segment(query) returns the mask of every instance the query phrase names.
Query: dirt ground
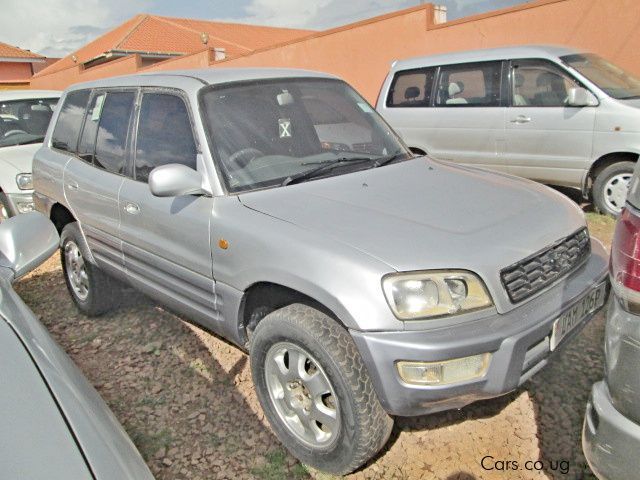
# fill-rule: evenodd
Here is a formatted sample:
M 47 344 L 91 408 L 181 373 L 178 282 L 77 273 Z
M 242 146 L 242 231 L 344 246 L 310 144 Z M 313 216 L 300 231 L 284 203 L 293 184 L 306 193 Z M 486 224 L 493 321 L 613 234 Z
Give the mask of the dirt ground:
M 140 294 L 128 290 L 125 305 L 100 319 L 88 319 L 76 311 L 66 290 L 57 254 L 17 284 L 15 288 L 91 381 L 120 420 L 158 479 L 231 479 L 332 478 L 304 468 L 282 448 L 270 430 L 259 405 L 251 381 L 248 358 L 236 348 L 162 310 Z M 591 384 L 602 377 L 604 320 L 602 313 L 539 374 L 519 390 L 503 397 L 474 404 L 461 410 L 414 418 L 399 418 L 388 445 L 371 463 L 348 478 L 359 479 L 404 479 L 433 478 L 450 480 L 495 479 L 593 479 L 583 456 L 580 444 L 582 419 Z M 614 221 L 591 213 L 587 215 L 592 233 L 609 246 Z

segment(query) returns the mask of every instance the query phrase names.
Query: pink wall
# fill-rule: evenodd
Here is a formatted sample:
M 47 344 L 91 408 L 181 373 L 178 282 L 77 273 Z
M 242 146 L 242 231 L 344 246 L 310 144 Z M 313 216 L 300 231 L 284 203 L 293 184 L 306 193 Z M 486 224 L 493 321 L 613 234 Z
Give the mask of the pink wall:
M 136 56 L 86 70 L 76 67 L 46 76 L 32 78 L 31 88 L 62 88 L 79 81 L 140 71 L 165 70 L 180 68 L 272 66 L 302 68 L 329 72 L 342 77 L 354 86 L 371 102 L 375 102 L 379 89 L 392 61 L 415 56 L 471 49 L 520 44 L 562 44 L 599 53 L 640 76 L 640 8 L 637 0 L 540 0 L 514 7 L 437 25 L 433 25 L 433 5 L 427 4 L 313 35 L 294 42 L 261 50 L 243 56 L 213 63 L 211 51 L 205 51 L 159 63 L 143 69 Z
M 21 81 L 29 82 L 28 81 L 32 74 L 31 69 L 31 64 L 26 62 L 0 62 L 0 82 Z

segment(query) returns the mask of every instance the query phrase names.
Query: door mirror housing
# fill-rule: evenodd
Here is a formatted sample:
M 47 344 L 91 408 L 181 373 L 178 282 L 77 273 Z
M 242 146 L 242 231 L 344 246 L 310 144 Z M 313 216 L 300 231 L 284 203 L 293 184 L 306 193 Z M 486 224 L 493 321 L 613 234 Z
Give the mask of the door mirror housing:
M 574 87 L 569 89 L 568 93 L 567 106 L 576 107 L 597 106 L 599 103 L 597 98 L 591 92 L 584 88 L 580 87 Z
M 155 196 L 162 197 L 171 197 L 187 195 L 203 195 L 209 193 L 204 185 L 204 179 L 201 173 L 186 166 L 181 164 L 169 164 L 157 167 L 150 172 L 148 182 L 151 193 Z
M 44 215 L 38 212 L 30 212 L 7 219 L 0 224 L 0 266 L 11 269 L 14 273 L 13 280 L 20 278 L 41 264 L 55 252 L 59 245 L 59 235 L 53 223 Z

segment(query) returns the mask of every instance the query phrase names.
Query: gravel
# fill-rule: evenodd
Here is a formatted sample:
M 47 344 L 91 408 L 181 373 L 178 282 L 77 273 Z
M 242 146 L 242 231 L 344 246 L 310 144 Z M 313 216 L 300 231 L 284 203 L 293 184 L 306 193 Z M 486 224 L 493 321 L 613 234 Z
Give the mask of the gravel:
M 97 319 L 88 319 L 76 311 L 66 290 L 57 254 L 15 286 L 18 292 L 87 376 L 120 420 L 158 479 L 233 479 L 332 478 L 303 467 L 281 447 L 268 426 L 254 392 L 247 357 L 235 347 L 165 311 L 133 290 L 127 291 L 125 303 L 118 310 Z M 403 479 L 436 478 L 449 480 L 494 479 L 593 479 L 580 447 L 582 419 L 591 384 L 602 377 L 604 318 L 600 313 L 543 371 L 518 390 L 500 398 L 476 403 L 463 409 L 423 417 L 398 419 L 390 440 L 384 450 L 364 468 L 349 477 L 355 479 Z M 588 222 L 598 224 L 593 233 L 609 243 L 613 223 L 591 214 Z

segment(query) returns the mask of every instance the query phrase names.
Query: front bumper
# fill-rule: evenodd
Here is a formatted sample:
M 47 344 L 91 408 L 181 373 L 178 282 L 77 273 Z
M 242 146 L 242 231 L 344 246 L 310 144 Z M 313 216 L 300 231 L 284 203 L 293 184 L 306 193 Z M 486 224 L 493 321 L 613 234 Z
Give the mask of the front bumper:
M 34 210 L 34 201 L 32 191 L 27 193 L 4 193 L 7 200 L 7 204 L 6 207 L 10 216 L 14 216 L 21 213 L 27 213 Z
M 640 450 L 640 426 L 627 418 L 614 407 L 607 386 L 604 382 L 599 382 L 593 385 L 591 396 L 588 403 L 583 427 L 582 440 L 584 454 L 593 472 L 602 480 L 630 479 L 637 478 L 640 470 L 640 458 L 638 454 Z
M 479 400 L 499 396 L 514 390 L 546 365 L 550 354 L 550 337 L 554 321 L 566 310 L 574 305 L 581 296 L 600 283 L 607 281 L 608 254 L 599 242 L 592 240 L 592 254 L 585 264 L 539 296 L 504 314 L 497 314 L 474 321 L 449 327 L 423 331 L 367 332 L 351 330 L 351 334 L 367 367 L 375 389 L 383 407 L 390 414 L 402 416 L 415 416 L 461 407 Z M 401 360 L 433 362 L 487 353 L 493 353 L 487 374 L 479 379 L 451 385 L 427 386 L 408 384 L 401 379 L 396 368 L 396 362 Z M 564 338 L 561 345 L 565 344 L 583 328 L 598 311 L 590 314 Z

